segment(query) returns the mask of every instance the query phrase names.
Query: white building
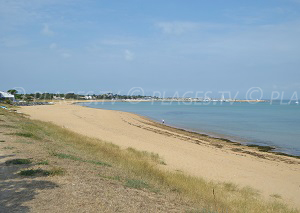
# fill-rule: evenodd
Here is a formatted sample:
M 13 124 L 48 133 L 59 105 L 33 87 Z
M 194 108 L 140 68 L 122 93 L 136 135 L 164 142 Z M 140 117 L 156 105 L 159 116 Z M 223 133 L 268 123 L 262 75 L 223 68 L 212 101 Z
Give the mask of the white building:
M 14 101 L 15 99 L 14 95 L 11 94 L 6 92 L 0 91 L 0 100 L 4 100 L 7 99 Z
M 65 100 L 65 98 L 63 97 L 57 96 L 53 96 L 53 99 L 56 100 Z
M 83 99 L 88 100 L 92 100 L 93 98 L 93 97 L 88 95 L 83 97 L 85 98 Z

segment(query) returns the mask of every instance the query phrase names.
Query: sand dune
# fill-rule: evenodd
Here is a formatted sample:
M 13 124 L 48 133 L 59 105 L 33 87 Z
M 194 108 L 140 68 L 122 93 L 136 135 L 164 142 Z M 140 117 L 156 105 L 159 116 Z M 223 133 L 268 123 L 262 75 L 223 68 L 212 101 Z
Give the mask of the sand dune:
M 124 112 L 96 109 L 79 106 L 68 103 L 58 103 L 54 105 L 22 107 L 20 111 L 31 116 L 31 118 L 45 121 L 49 121 L 79 133 L 92 137 L 98 138 L 118 145 L 123 148 L 132 147 L 142 151 L 147 151 L 157 153 L 164 159 L 167 165 L 162 166 L 167 169 L 181 171 L 189 174 L 203 177 L 210 180 L 219 181 L 228 181 L 233 182 L 242 186 L 250 186 L 258 190 L 266 197 L 276 194 L 280 195 L 285 201 L 294 206 L 300 207 L 300 160 L 293 158 L 258 152 L 250 148 L 238 148 L 233 145 L 210 139 L 204 140 L 192 134 L 186 134 L 178 130 L 164 127 L 156 124 L 140 116 Z

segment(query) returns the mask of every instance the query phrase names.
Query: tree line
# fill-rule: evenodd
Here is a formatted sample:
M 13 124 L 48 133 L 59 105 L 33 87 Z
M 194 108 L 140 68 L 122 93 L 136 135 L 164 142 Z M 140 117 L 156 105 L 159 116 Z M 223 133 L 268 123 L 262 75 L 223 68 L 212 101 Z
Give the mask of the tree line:
M 73 93 L 65 93 L 67 94 L 61 93 L 37 93 L 19 94 L 17 90 L 12 89 L 7 91 L 9 93 L 13 94 L 17 100 L 31 101 L 36 100 L 43 100 L 64 99 L 68 99 L 79 100 L 86 99 L 86 95 L 87 96 L 91 99 L 98 100 L 96 99 L 106 100 L 127 99 L 137 99 L 154 98 L 150 96 L 134 95 L 123 95 L 110 93 L 102 94 L 97 94 L 99 95 L 93 94 L 85 95 Z

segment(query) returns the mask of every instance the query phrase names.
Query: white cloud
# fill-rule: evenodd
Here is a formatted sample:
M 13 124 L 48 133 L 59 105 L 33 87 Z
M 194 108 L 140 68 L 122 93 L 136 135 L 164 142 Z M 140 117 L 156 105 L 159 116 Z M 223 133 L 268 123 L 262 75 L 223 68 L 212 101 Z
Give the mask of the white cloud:
M 125 50 L 124 54 L 125 60 L 130 61 L 134 59 L 134 53 L 130 52 L 132 51 L 126 50 Z
M 43 35 L 50 36 L 54 35 L 54 32 L 49 28 L 48 24 L 44 24 L 44 26 L 41 32 Z
M 70 58 L 72 55 L 68 53 L 63 53 L 60 55 L 64 58 Z
M 57 49 L 58 45 L 55 43 L 51 43 L 49 46 L 50 49 L 52 50 Z
M 189 31 L 196 30 L 194 29 L 198 28 L 198 23 L 192 22 L 160 22 L 155 25 L 163 31 L 163 33 L 170 34 L 180 34 L 185 33 Z
M 176 21 L 172 22 L 159 22 L 155 24 L 155 26 L 162 30 L 163 33 L 167 34 L 171 34 L 178 35 L 193 32 L 202 31 L 200 32 L 209 31 L 213 31 L 227 29 L 227 30 L 235 27 L 237 26 L 227 24 L 223 24 L 210 22 L 185 22 Z

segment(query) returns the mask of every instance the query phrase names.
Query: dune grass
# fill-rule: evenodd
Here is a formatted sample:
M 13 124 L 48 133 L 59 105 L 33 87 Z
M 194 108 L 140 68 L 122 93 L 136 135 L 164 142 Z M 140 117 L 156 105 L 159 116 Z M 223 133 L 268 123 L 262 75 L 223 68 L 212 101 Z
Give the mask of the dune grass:
M 13 135 L 29 138 L 34 138 L 34 135 L 32 133 L 24 132 L 18 132 L 14 133 L 9 133 L 5 135 Z M 38 139 L 37 137 L 36 139 Z
M 108 162 L 108 164 L 118 168 L 123 171 L 133 174 L 135 178 L 126 182 L 126 185 L 138 188 L 145 188 L 149 184 L 164 191 L 168 191 L 175 193 L 185 201 L 199 209 L 199 212 L 206 210 L 212 212 L 299 212 L 290 208 L 285 204 L 276 199 L 264 200 L 257 191 L 251 188 L 247 187 L 242 188 L 232 183 L 219 183 L 208 181 L 202 178 L 190 176 L 176 171 L 173 172 L 164 170 L 159 156 L 153 153 L 141 152 L 134 149 L 130 148 L 124 150 L 113 144 L 96 139 L 87 137 L 58 126 L 51 123 L 20 118 L 19 123 L 20 127 L 24 132 L 32 134 L 34 138 L 38 138 L 46 143 L 55 143 L 58 150 L 60 146 L 70 145 L 78 150 L 82 153 L 93 157 L 96 161 L 103 162 Z M 82 160 L 78 157 L 60 153 L 57 157 L 75 160 Z M 52 153 L 58 153 L 57 150 L 51 150 Z
M 73 155 L 61 153 L 53 153 L 51 154 L 59 158 L 70 159 L 70 160 L 84 162 L 93 164 L 98 165 L 106 166 L 111 167 L 111 164 L 105 162 L 90 160 L 85 160 L 79 157 L 77 157 Z

